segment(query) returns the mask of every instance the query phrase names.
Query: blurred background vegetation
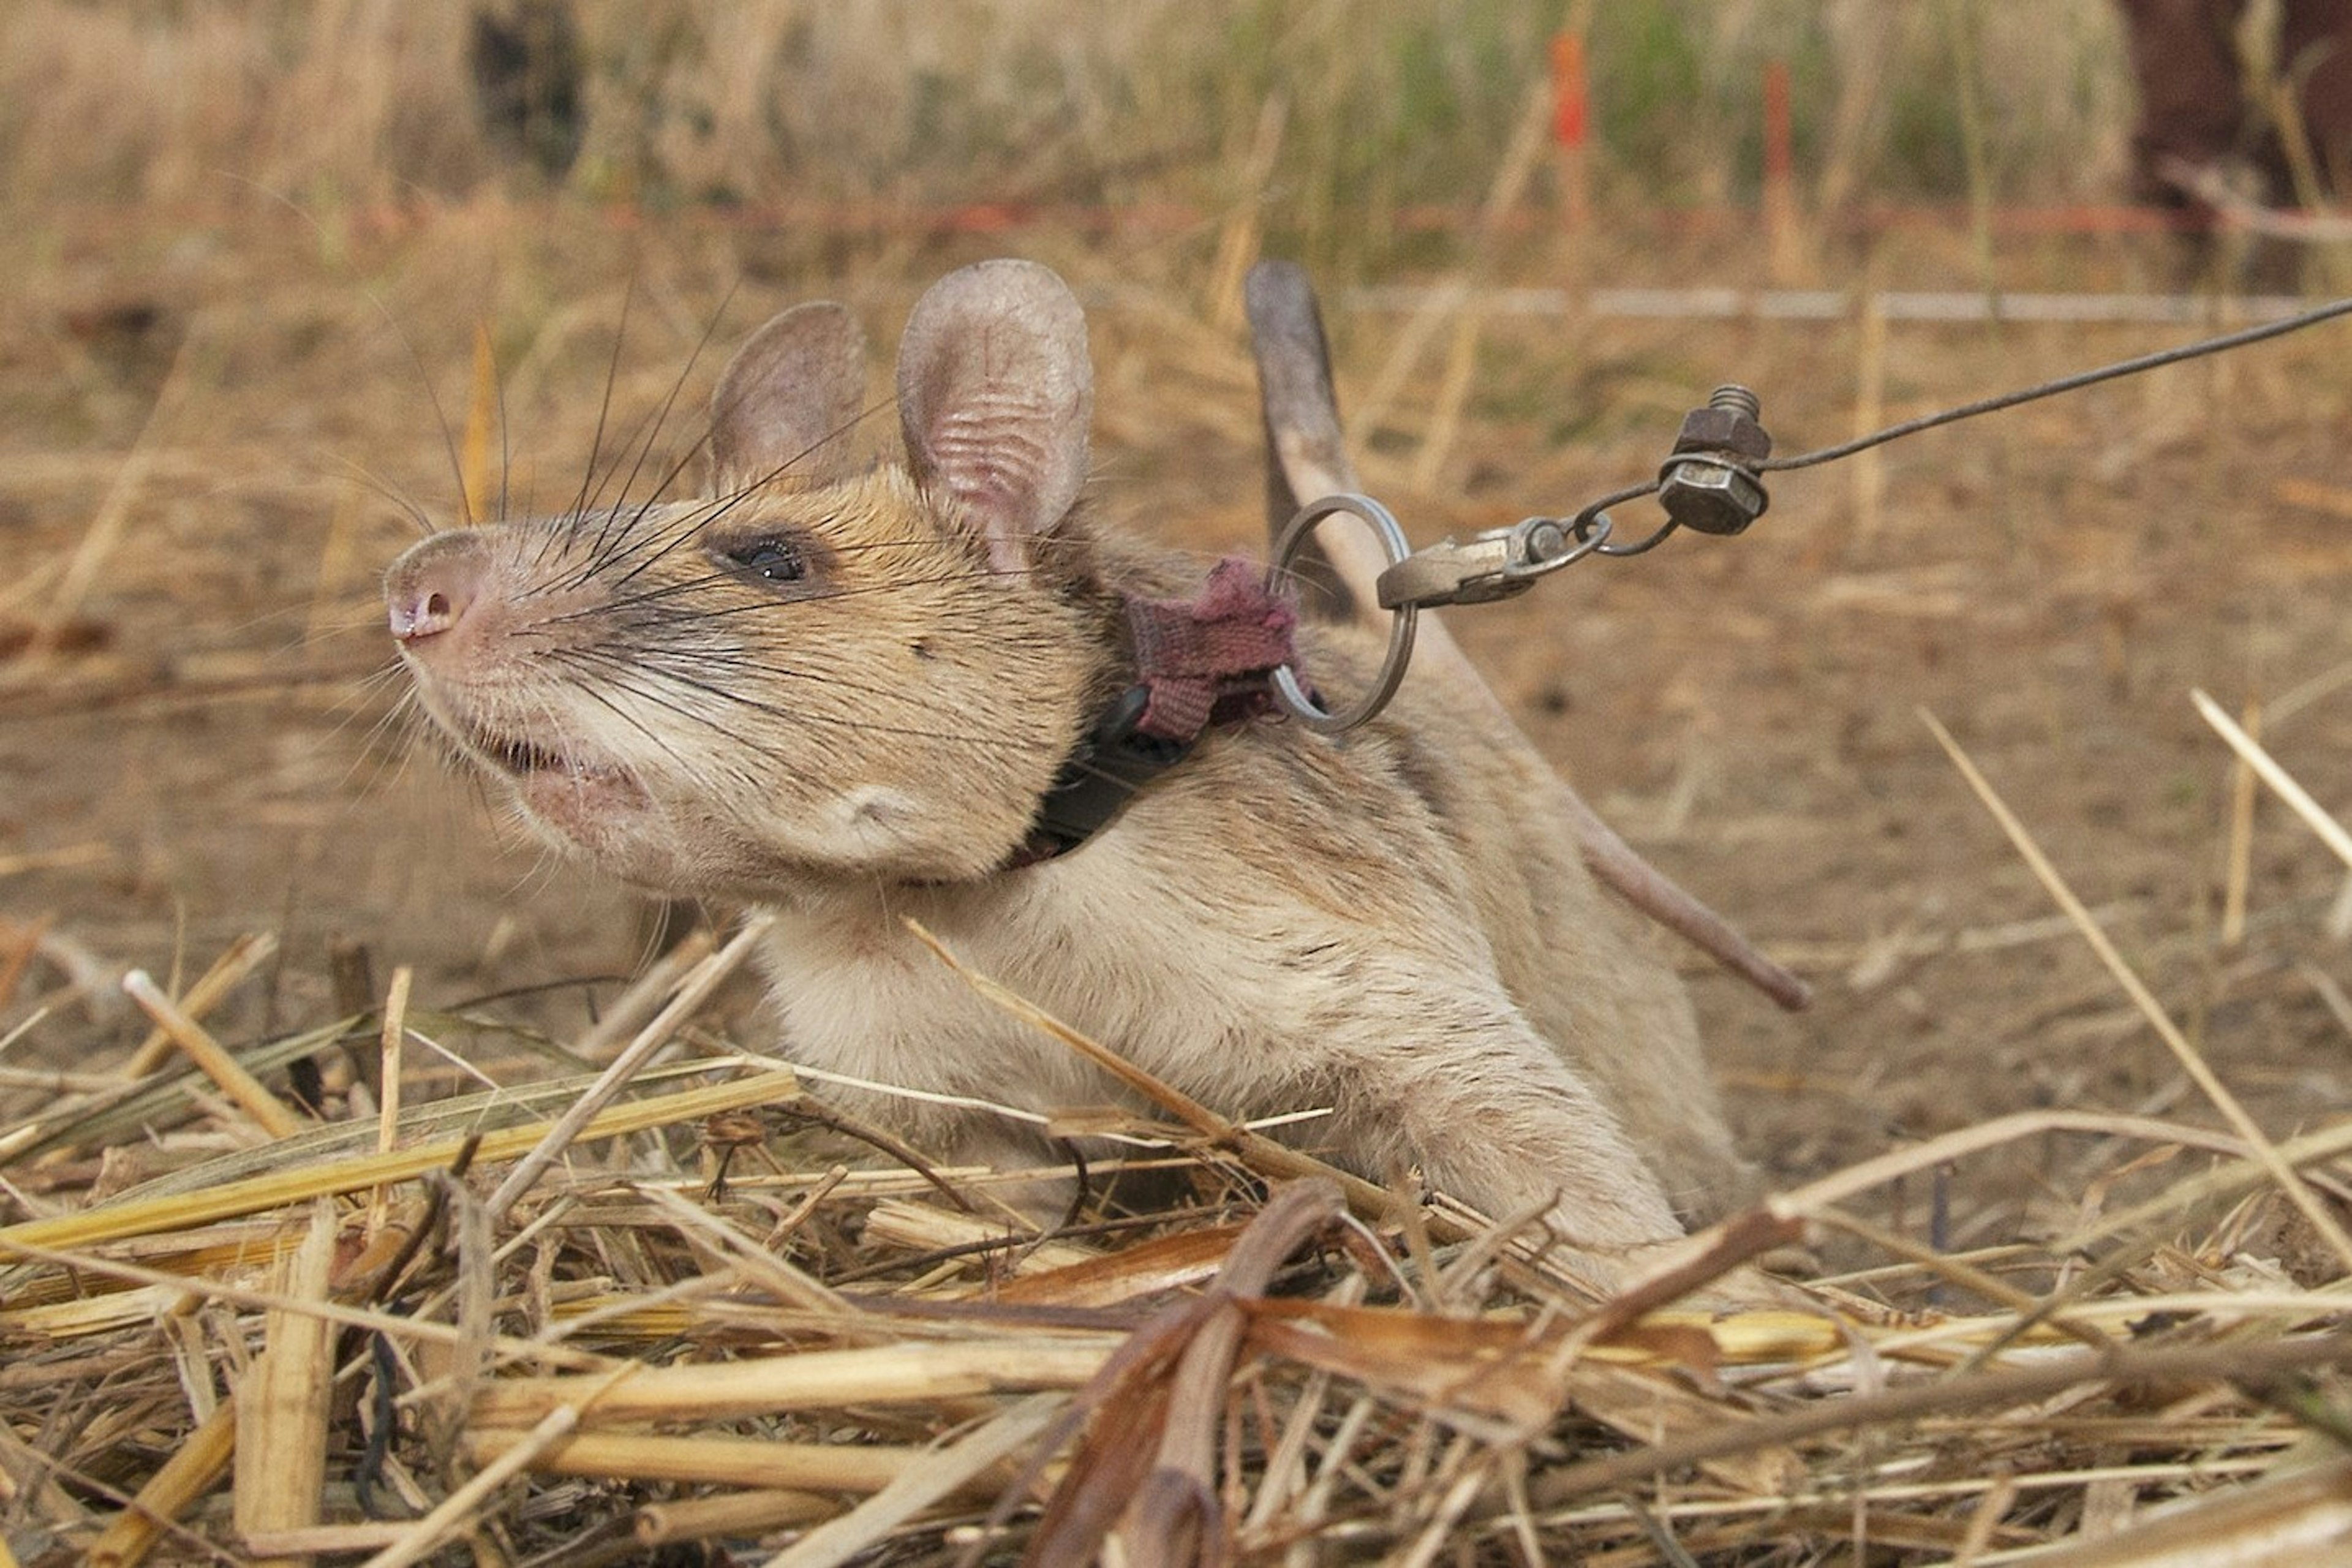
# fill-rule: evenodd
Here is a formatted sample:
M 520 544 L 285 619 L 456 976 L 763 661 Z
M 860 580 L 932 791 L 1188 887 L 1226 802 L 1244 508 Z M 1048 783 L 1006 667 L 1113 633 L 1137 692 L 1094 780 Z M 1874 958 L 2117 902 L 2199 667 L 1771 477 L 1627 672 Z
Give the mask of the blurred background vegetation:
M 2131 96 L 2111 0 L 1249 0 L 1078 5 L 1065 1 L 581 0 L 575 6 L 583 125 L 576 157 L 543 180 L 569 197 L 658 209 L 712 205 L 1027 203 L 1124 211 L 1158 204 L 1213 212 L 1260 203 L 1271 235 L 1328 268 L 1377 271 L 1430 247 L 1425 209 L 1475 207 L 1548 93 L 1550 40 L 1566 28 L 1583 32 L 1591 79 L 1592 199 L 1601 214 L 1753 202 L 1759 185 L 1765 64 L 1787 67 L 1801 201 L 1829 220 L 1863 202 L 2112 201 L 2120 187 Z M 10 204 L 294 202 L 320 216 L 343 208 L 464 196 L 499 174 L 467 63 L 474 7 L 376 0 L 16 0 L 0 10 L 0 186 Z M 1536 168 L 1525 199 L 1551 200 L 1551 170 Z

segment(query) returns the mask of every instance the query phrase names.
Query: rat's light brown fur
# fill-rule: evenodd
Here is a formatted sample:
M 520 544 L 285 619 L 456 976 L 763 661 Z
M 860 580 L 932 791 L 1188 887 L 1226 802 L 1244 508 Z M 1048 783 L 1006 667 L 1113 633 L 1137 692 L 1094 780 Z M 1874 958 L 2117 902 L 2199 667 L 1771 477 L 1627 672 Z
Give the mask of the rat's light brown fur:
M 1675 1213 L 1714 1209 L 1741 1183 L 1680 984 L 1633 916 L 1596 889 L 1565 826 L 1528 814 L 1546 771 L 1526 741 L 1442 672 L 1416 672 L 1381 719 L 1342 738 L 1264 719 L 1217 732 L 1076 853 L 1011 870 L 1040 798 L 1104 700 L 1131 680 L 1118 595 L 1190 596 L 1201 573 L 1186 557 L 1094 531 L 1074 510 L 1086 468 L 1091 377 L 1076 302 L 1045 268 L 1003 261 L 963 269 L 927 294 L 908 328 L 898 373 L 908 466 L 855 470 L 839 441 L 863 386 L 855 327 L 836 306 L 803 307 L 771 322 L 729 369 L 715 403 L 716 500 L 446 531 L 411 550 L 387 578 L 393 626 L 425 709 L 548 838 L 647 889 L 750 901 L 777 912 L 767 957 L 787 1056 L 847 1075 L 1046 1110 L 1108 1099 L 1106 1080 L 1062 1047 L 991 1008 L 916 944 L 901 920 L 914 915 L 970 960 L 1179 1087 L 1235 1116 L 1331 1106 L 1297 1135 L 1376 1179 L 1417 1164 L 1433 1183 L 1497 1215 L 1546 1205 L 1571 1240 L 1606 1252 L 1678 1235 Z M 941 1154 L 1002 1154 L 1018 1140 L 984 1113 L 877 1099 L 865 1108 Z M 1379 654 L 1360 627 L 1306 626 L 1304 665 L 1337 690 L 1358 689 Z

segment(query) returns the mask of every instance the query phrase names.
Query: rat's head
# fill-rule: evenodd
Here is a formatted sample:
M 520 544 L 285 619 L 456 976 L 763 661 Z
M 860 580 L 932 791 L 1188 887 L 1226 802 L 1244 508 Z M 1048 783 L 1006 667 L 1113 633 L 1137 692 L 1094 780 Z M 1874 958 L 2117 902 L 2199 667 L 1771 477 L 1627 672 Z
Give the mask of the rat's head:
M 466 755 L 508 789 L 522 817 L 551 840 L 637 884 L 673 893 L 772 897 L 830 880 L 965 879 L 1002 864 L 1023 843 L 1034 811 L 1079 733 L 1108 660 L 1085 541 L 1068 518 L 1087 469 L 1091 379 L 1082 314 L 1065 284 L 1043 267 L 1003 260 L 963 268 L 926 293 L 906 328 L 896 378 L 908 466 L 853 467 L 845 439 L 864 403 L 861 337 L 845 310 L 812 304 L 776 316 L 737 353 L 714 394 L 710 500 L 614 508 L 438 533 L 408 551 L 386 575 L 390 625 L 424 709 Z

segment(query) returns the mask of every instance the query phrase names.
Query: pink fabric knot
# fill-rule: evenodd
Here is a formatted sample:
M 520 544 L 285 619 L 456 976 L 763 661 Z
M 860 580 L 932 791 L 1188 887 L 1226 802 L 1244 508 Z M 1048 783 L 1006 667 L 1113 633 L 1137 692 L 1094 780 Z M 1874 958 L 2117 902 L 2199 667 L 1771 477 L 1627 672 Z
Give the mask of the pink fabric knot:
M 1134 640 L 1138 683 L 1147 688 L 1150 698 L 1137 731 L 1162 739 L 1189 743 L 1210 725 L 1237 722 L 1272 708 L 1271 672 L 1295 659 L 1296 606 L 1267 590 L 1263 569 L 1238 556 L 1219 562 L 1202 594 L 1192 601 L 1155 600 L 1129 595 L 1124 600 Z

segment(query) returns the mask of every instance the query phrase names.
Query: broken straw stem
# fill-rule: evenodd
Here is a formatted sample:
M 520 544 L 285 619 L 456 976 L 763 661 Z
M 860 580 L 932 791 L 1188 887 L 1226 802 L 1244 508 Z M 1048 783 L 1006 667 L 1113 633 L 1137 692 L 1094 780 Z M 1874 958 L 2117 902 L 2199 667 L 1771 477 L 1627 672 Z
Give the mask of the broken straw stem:
M 697 967 L 670 1003 L 641 1031 L 517 1165 L 485 1205 L 493 1223 L 504 1216 L 594 1118 L 627 1084 L 740 963 L 772 922 L 772 916 L 753 916 L 727 945 Z
M 2244 762 L 2254 770 L 2347 867 L 2352 867 L 2352 837 L 2246 731 L 2240 726 L 2201 689 L 2191 689 L 2190 697 L 2199 712 Z
M 272 1138 L 289 1138 L 303 1130 L 304 1122 L 252 1075 L 224 1046 L 166 996 L 145 972 L 132 969 L 122 977 L 121 987 L 170 1038 L 225 1092 Z

